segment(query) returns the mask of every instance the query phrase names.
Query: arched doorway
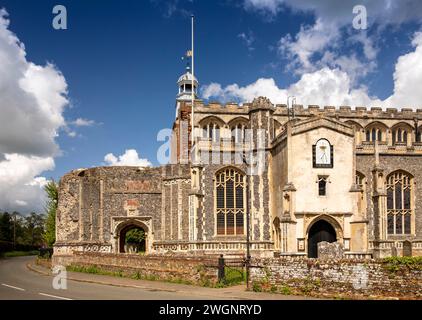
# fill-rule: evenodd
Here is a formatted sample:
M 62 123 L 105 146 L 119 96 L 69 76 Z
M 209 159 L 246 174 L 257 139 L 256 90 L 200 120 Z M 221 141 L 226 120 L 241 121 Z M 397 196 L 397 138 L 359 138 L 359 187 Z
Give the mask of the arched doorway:
M 337 239 L 336 232 L 334 228 L 330 223 L 325 220 L 321 219 L 314 223 L 309 230 L 308 235 L 308 258 L 317 258 L 318 254 L 318 249 L 317 247 L 318 243 L 323 241 L 330 242 L 335 242 Z
M 119 233 L 119 253 L 141 253 L 146 252 L 146 243 L 147 235 L 146 230 L 142 227 L 135 224 L 131 224 L 124 227 Z

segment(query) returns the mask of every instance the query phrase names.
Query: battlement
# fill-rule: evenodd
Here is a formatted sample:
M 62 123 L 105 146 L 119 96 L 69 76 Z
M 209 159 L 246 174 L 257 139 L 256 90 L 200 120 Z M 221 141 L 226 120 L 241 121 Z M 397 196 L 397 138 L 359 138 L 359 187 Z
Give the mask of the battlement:
M 337 115 L 341 117 L 384 118 L 390 119 L 394 118 L 407 119 L 422 119 L 422 107 L 415 110 L 411 108 L 404 108 L 400 109 L 394 108 L 369 107 L 359 106 L 354 107 L 350 106 L 328 106 L 310 105 L 306 106 L 300 105 L 294 105 L 293 108 L 294 113 L 298 116 L 321 115 Z M 233 113 L 248 113 L 255 102 L 240 104 L 233 102 L 222 103 L 213 101 L 206 103 L 202 100 L 195 100 L 195 109 L 199 112 Z M 287 115 L 287 104 L 272 104 L 274 107 L 275 115 Z M 190 102 L 184 102 L 185 106 L 190 108 Z
M 354 108 L 350 106 L 326 106 L 322 107 L 318 105 L 308 105 L 306 109 L 303 105 L 294 105 L 293 108 L 294 113 L 298 116 L 321 115 L 337 115 L 341 117 L 346 117 L 377 118 L 400 118 L 413 119 L 415 118 L 422 119 L 422 109 L 413 110 L 412 108 L 404 108 L 400 109 L 394 108 L 388 108 L 384 109 L 380 107 L 369 107 L 358 106 Z M 283 115 L 287 113 L 287 105 L 283 104 L 278 104 L 276 107 L 276 115 Z

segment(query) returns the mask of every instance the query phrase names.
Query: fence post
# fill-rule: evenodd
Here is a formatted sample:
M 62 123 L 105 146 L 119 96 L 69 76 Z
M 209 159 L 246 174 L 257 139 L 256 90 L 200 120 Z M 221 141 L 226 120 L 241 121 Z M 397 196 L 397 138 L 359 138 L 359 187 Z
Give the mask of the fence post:
M 223 254 L 221 254 L 218 260 L 218 280 L 219 282 L 224 280 L 225 278 L 225 263 L 224 259 Z

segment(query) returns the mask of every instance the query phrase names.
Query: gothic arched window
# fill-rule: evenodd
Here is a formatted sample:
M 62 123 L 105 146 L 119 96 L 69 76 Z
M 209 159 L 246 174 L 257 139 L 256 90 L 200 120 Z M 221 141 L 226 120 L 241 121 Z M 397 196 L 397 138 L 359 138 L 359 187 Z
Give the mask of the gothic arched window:
M 405 234 L 411 234 L 412 207 L 413 205 L 412 192 L 412 180 L 411 176 L 404 172 L 400 171 L 397 171 L 390 174 L 387 178 L 387 230 L 388 234 L 396 235 Z
M 245 226 L 244 220 L 245 212 L 245 176 L 238 171 L 232 168 L 227 169 L 216 174 L 215 192 L 216 196 L 216 231 L 217 235 L 243 235 Z
M 231 127 L 231 131 L 232 141 L 236 143 L 243 143 L 245 140 L 245 133 L 246 125 L 242 123 L 239 123 Z
M 218 142 L 220 139 L 220 127 L 218 124 L 211 122 L 209 123 L 208 123 L 202 127 L 203 137 L 204 138 L 214 142 Z
M 369 142 L 373 142 L 377 141 L 379 142 L 386 141 L 386 127 L 383 123 L 376 122 L 367 126 L 365 130 L 366 136 L 366 141 Z
M 411 128 L 406 125 L 401 124 L 394 128 L 393 128 L 392 132 L 392 136 L 393 144 L 407 144 L 409 137 L 411 133 Z

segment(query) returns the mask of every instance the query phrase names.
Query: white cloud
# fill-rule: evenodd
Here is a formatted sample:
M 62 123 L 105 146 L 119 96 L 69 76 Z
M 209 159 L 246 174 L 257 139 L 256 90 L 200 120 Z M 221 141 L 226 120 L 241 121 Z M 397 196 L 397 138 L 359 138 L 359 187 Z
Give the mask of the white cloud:
M 91 126 L 92 126 L 96 123 L 95 122 L 94 120 L 90 120 L 82 118 L 77 118 L 76 120 L 72 122 L 72 124 L 78 127 Z
M 43 188 L 47 180 L 43 177 L 37 177 L 41 172 L 54 169 L 54 159 L 51 157 L 44 157 L 28 156 L 16 154 L 5 154 L 5 160 L 0 162 L 0 202 L 1 210 L 15 210 L 34 211 L 42 211 L 45 203 L 45 196 Z
M 326 0 L 315 1 L 311 0 L 244 0 L 244 8 L 249 11 L 256 11 L 262 14 L 267 18 L 274 19 L 278 13 L 289 7 L 293 12 L 304 12 L 314 16 L 315 22 L 309 25 L 302 25 L 299 32 L 294 35 L 288 34 L 280 38 L 278 45 L 278 50 L 282 57 L 288 59 L 287 69 L 299 75 L 315 71 L 323 67 L 337 67 L 347 72 L 351 69 L 343 69 L 344 64 L 338 63 L 345 59 L 353 59 L 355 64 L 359 63 L 359 69 L 353 70 L 354 74 L 349 74 L 354 82 L 359 78 L 364 76 L 375 69 L 376 65 L 375 60 L 379 51 L 377 44 L 380 40 L 381 30 L 390 25 L 398 25 L 404 22 L 415 21 L 422 22 L 422 1 L 416 0 L 393 1 L 389 0 L 363 0 L 358 3 L 350 1 Z M 368 36 L 365 30 L 353 30 L 352 23 L 355 16 L 353 9 L 356 4 L 364 5 L 367 11 L 368 27 L 378 31 Z M 347 37 L 361 46 L 354 45 L 347 56 L 341 55 L 339 48 L 345 43 L 341 43 Z M 357 54 L 359 48 L 363 51 L 363 58 L 359 60 Z M 332 55 L 332 61 L 319 58 L 328 55 Z M 337 63 L 329 64 L 333 61 Z M 367 70 L 363 73 L 359 71 Z
M 247 33 L 243 32 L 239 34 L 238 35 L 238 36 L 243 42 L 249 51 L 254 51 L 255 49 L 253 46 L 253 45 L 255 41 L 255 37 L 252 31 L 248 31 Z
M 67 132 L 67 135 L 72 138 L 76 137 L 77 135 L 78 134 L 74 131 L 71 131 L 71 130 Z
M 262 78 L 253 83 L 243 87 L 233 84 L 223 88 L 219 84 L 213 83 L 210 91 L 206 85 L 204 92 L 204 98 L 215 97 L 225 101 L 251 102 L 256 96 L 266 96 L 274 103 L 286 103 L 287 97 L 292 95 L 297 97 L 297 103 L 305 104 L 336 105 L 348 105 L 358 103 L 369 103 L 373 100 L 368 97 L 365 87 L 352 90 L 350 85 L 351 81 L 348 74 L 338 69 L 324 68 L 312 73 L 304 74 L 298 82 L 285 89 L 279 88 L 272 78 L 268 79 Z
M 394 94 L 385 101 L 385 105 L 394 106 L 398 105 L 412 107 L 422 107 L 422 92 L 421 88 L 422 80 L 422 32 L 416 32 L 412 41 L 412 45 L 416 48 L 414 51 L 399 57 L 398 61 L 395 67 L 394 78 Z
M 152 166 L 152 164 L 148 159 L 144 159 L 140 158 L 136 150 L 132 149 L 127 149 L 124 154 L 117 157 L 112 153 L 107 154 L 104 158 L 106 165 L 113 166 L 131 166 L 148 167 Z
M 244 9 L 250 11 L 257 11 L 267 17 L 273 17 L 286 8 L 296 11 L 305 12 L 314 14 L 317 18 L 321 18 L 325 21 L 342 21 L 343 24 L 352 23 L 353 15 L 353 7 L 358 4 L 363 5 L 367 8 L 368 18 L 373 22 L 384 24 L 392 23 L 397 24 L 407 21 L 414 20 L 422 20 L 420 13 L 422 10 L 422 2 L 419 0 L 403 0 L 399 1 L 385 0 L 363 0 L 357 1 L 319 0 L 320 1 L 310 0 L 244 0 Z
M 290 60 L 289 69 L 293 70 L 297 73 L 302 73 L 314 71 L 315 67 L 312 61 L 312 58 L 316 52 L 319 52 L 326 48 L 328 44 L 333 44 L 340 36 L 339 30 L 332 24 L 327 24 L 318 19 L 313 26 L 302 26 L 300 30 L 293 39 L 291 35 L 288 34 L 280 39 L 278 46 L 279 52 Z
M 273 79 L 266 79 L 262 78 L 251 84 L 241 87 L 235 84 L 224 87 L 217 83 L 213 83 L 203 88 L 203 95 L 204 99 L 218 98 L 224 101 L 234 100 L 240 102 L 249 102 L 259 95 L 268 97 L 274 103 L 287 103 L 287 97 L 291 95 L 296 96 L 298 103 L 306 105 L 312 104 L 325 105 L 375 106 L 400 108 L 405 107 L 422 108 L 422 91 L 420 87 L 422 80 L 422 31 L 414 34 L 412 42 L 415 49 L 399 58 L 395 67 L 394 78 L 394 91 L 390 97 L 382 101 L 376 97 L 369 96 L 366 86 L 355 87 L 349 74 L 339 68 L 332 68 L 324 67 L 316 71 L 302 75 L 299 81 L 284 89 L 278 87 Z
M 27 60 L 25 48 L 16 36 L 8 29 L 9 25 L 5 9 L 0 9 L 0 109 L 1 113 L 0 122 L 0 210 L 19 210 L 25 212 L 33 210 L 43 210 L 44 202 L 44 194 L 41 181 L 45 181 L 45 178 L 39 177 L 44 171 L 54 169 L 54 158 L 61 151 L 55 141 L 59 130 L 66 125 L 63 115 L 64 109 L 68 105 L 66 80 L 53 64 L 43 66 L 37 65 Z
M 286 88 L 279 88 L 273 79 L 262 78 L 251 84 L 244 86 L 234 84 L 224 87 L 217 83 L 212 83 L 204 87 L 202 92 L 205 99 L 218 98 L 224 101 L 234 100 L 238 102 L 247 102 L 259 95 L 265 95 L 276 103 L 286 103 L 288 95 L 297 96 L 297 102 L 304 104 L 339 105 L 360 105 L 390 107 L 420 107 L 422 91 L 416 87 L 422 83 L 422 75 L 420 63 L 422 63 L 422 37 L 418 32 L 412 43 L 416 47 L 415 51 L 403 56 L 398 59 L 394 75 L 394 91 L 390 97 L 382 101 L 376 97 L 371 97 L 361 79 L 377 69 L 377 56 L 380 50 L 377 43 L 384 28 L 389 25 L 398 25 L 404 22 L 415 21 L 422 22 L 422 0 L 404 0 L 405 3 L 388 0 L 369 1 L 363 0 L 359 3 L 365 6 L 367 10 L 370 28 L 376 26 L 375 32 L 370 36 L 363 30 L 356 30 L 352 28 L 354 2 L 331 0 L 312 1 L 308 0 L 244 0 L 244 8 L 249 11 L 256 11 L 272 20 L 282 11 L 288 8 L 294 12 L 303 12 L 313 15 L 315 19 L 311 25 L 303 25 L 295 35 L 285 34 L 278 42 L 278 53 L 287 60 L 286 69 L 300 76 L 300 80 Z
M 25 201 L 21 200 L 17 200 L 15 201 L 16 205 L 23 207 L 27 206 L 29 204 Z

